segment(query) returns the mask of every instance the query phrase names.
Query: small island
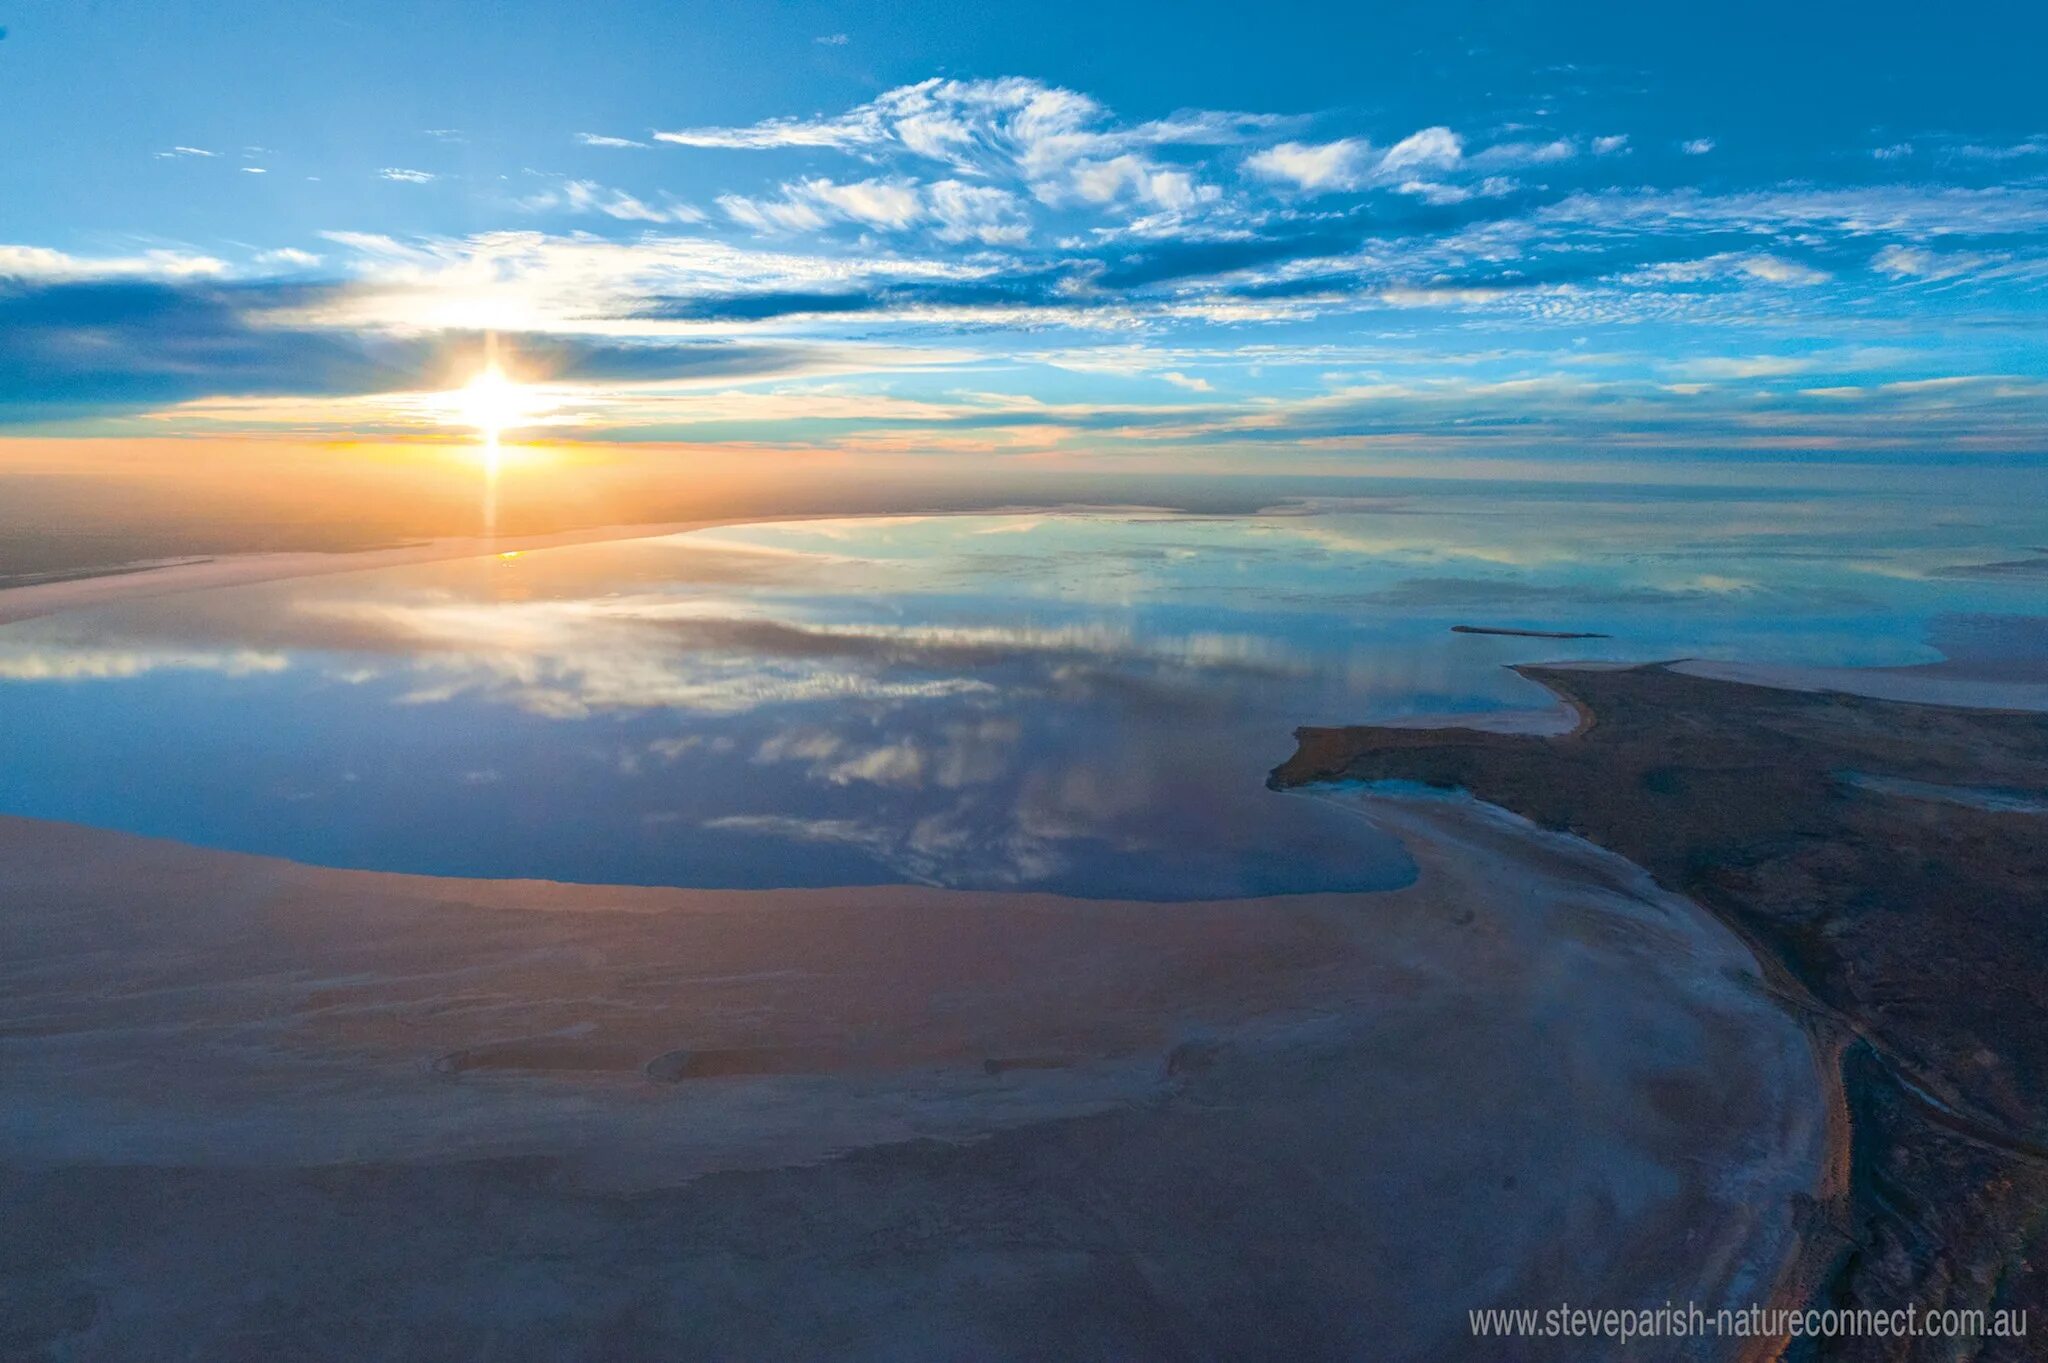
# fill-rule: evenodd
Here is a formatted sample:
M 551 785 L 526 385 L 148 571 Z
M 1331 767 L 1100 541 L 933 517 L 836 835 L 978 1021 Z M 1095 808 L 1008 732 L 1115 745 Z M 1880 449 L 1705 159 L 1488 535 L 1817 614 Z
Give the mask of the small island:
M 1589 632 L 1547 631 L 1461 625 L 1453 625 L 1450 632 L 1462 634 L 1504 636 L 1509 637 L 1569 640 L 1582 639 L 1604 639 L 1612 637 L 1606 633 Z

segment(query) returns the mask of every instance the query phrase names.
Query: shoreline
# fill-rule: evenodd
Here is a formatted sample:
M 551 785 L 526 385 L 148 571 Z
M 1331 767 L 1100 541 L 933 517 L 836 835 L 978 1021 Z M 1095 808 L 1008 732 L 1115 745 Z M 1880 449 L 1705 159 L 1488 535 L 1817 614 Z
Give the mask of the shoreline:
M 2048 937 L 2033 910 L 2048 884 L 2036 813 L 1993 802 L 1956 802 L 1955 791 L 2048 789 L 2048 706 L 2017 709 L 1929 702 L 1972 667 L 1913 669 L 1914 698 L 1865 696 L 1828 683 L 1860 681 L 1831 671 L 1649 664 L 1623 669 L 1558 665 L 1514 669 L 1587 709 L 1592 722 L 1569 738 L 1362 726 L 1297 730 L 1298 750 L 1269 780 L 1276 789 L 1390 780 L 1450 789 L 1609 849 L 1719 920 L 1746 948 L 1774 998 L 1807 1035 L 1829 1114 L 1828 1157 L 1796 1250 L 1781 1275 L 1778 1304 L 2043 1309 L 2042 1233 L 2031 1212 L 2048 1193 L 2048 1049 L 2025 1023 L 2036 1006 L 2029 986 L 2048 955 Z M 1938 780 L 1871 780 L 1889 768 Z
M 265 582 L 589 544 L 665 536 L 727 526 L 822 518 L 803 516 L 745 516 L 645 525 L 616 525 L 524 536 L 478 536 L 446 537 L 397 545 L 349 550 L 262 551 L 224 554 L 163 562 L 113 564 L 53 580 L 0 588 L 0 625 L 137 599 Z

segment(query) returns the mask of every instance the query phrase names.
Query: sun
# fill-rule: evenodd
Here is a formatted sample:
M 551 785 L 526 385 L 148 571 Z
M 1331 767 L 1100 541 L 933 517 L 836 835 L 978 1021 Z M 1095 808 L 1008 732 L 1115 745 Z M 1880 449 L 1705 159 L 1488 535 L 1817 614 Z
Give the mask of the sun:
M 494 361 L 480 371 L 472 380 L 455 394 L 455 411 L 460 421 L 474 428 L 491 441 L 496 441 L 504 430 L 529 424 L 536 413 L 533 395 L 527 387 L 509 378 Z

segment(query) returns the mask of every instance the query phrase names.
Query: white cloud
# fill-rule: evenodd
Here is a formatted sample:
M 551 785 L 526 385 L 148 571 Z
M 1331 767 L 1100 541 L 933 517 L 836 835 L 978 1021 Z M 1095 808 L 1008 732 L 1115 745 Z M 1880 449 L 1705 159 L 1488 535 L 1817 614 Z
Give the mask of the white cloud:
M 846 46 L 850 41 L 849 35 L 842 32 L 817 37 L 813 40 L 816 44 L 828 46 Z
M 984 244 L 1020 246 L 1028 241 L 1029 231 L 1021 201 L 1009 192 L 995 187 L 971 185 L 958 180 L 945 180 L 927 187 L 929 212 L 938 225 L 936 235 L 946 242 L 978 241 Z
M 1625 278 L 1625 282 L 1703 282 L 1716 280 L 1749 278 L 1769 283 L 1805 286 L 1827 282 L 1833 277 L 1821 270 L 1766 253 L 1723 252 L 1696 260 L 1656 265 Z
M 1757 254 L 1741 258 L 1736 265 L 1743 274 L 1766 282 L 1804 286 L 1827 282 L 1832 276 L 1821 270 L 1767 254 Z
M 182 279 L 222 276 L 230 272 L 226 262 L 213 257 L 178 251 L 157 249 L 126 257 L 80 257 L 49 248 L 0 244 L 0 278 L 24 279 L 40 282 L 65 282 L 113 277 L 136 277 Z
M 818 178 L 804 181 L 798 187 L 799 192 L 844 218 L 876 227 L 900 230 L 909 227 L 923 216 L 923 207 L 918 189 L 912 184 L 871 179 L 847 184 Z
M 1901 142 L 1875 148 L 1871 152 L 1872 157 L 1879 160 L 1895 160 L 1910 157 L 1915 152 L 1912 142 Z
M 961 175 L 984 177 L 1000 174 L 1035 182 L 1062 177 L 1067 167 L 1080 160 L 1103 160 L 1164 145 L 1230 145 L 1282 122 L 1272 116 L 1198 110 L 1143 124 L 1118 126 L 1099 103 L 1080 93 L 1020 76 L 966 81 L 936 78 L 893 89 L 838 116 L 770 119 L 742 127 L 704 127 L 655 133 L 657 140 L 684 146 L 742 149 L 797 148 L 835 149 L 872 155 L 898 153 L 944 163 Z
M 1405 180 L 1393 187 L 1396 192 L 1417 196 L 1434 205 L 1457 204 L 1476 198 L 1493 198 L 1502 197 L 1515 191 L 1519 185 L 1512 178 L 1501 176 L 1488 176 L 1474 185 L 1469 186 L 1430 180 Z
M 180 145 L 153 154 L 159 159 L 202 158 L 215 158 L 220 154 L 214 151 L 197 147 Z
M 269 173 L 265 167 L 245 166 L 240 168 L 243 173 L 258 175 L 262 175 Z
M 841 183 L 823 177 L 783 184 L 780 199 L 762 199 L 736 195 L 721 196 L 717 203 L 735 221 L 758 232 L 818 231 L 834 222 L 854 222 L 872 228 L 903 231 L 921 221 L 927 214 L 920 190 L 913 182 L 876 179 Z
M 349 273 L 376 288 L 326 297 L 303 320 L 321 325 L 414 329 L 562 330 L 617 336 L 683 336 L 706 330 L 703 326 L 635 316 L 650 298 L 724 297 L 751 291 L 838 291 L 918 281 L 983 278 L 994 268 L 991 264 L 924 256 L 822 254 L 754 249 L 702 236 L 644 235 L 627 242 L 580 234 L 500 231 L 459 238 L 430 237 L 402 240 L 379 234 L 332 232 L 321 234 L 343 250 Z M 820 353 L 829 370 L 839 362 Z
M 1431 181 L 1409 180 L 1394 186 L 1396 192 L 1420 197 L 1430 204 L 1439 206 L 1465 202 L 1473 197 L 1473 192 L 1461 186 Z
M 1702 137 L 1686 141 L 1681 144 L 1681 150 L 1684 154 L 1692 156 L 1708 154 L 1715 149 L 1716 141 L 1710 137 Z
M 1459 136 L 1446 127 L 1437 126 L 1424 129 L 1405 138 L 1389 149 L 1379 162 L 1378 173 L 1383 177 L 1417 169 L 1454 167 L 1462 160 L 1463 144 Z
M 1320 145 L 1286 141 L 1248 157 L 1245 165 L 1253 173 L 1265 179 L 1288 182 L 1309 193 L 1357 189 L 1376 184 L 1392 185 L 1404 192 L 1441 195 L 1446 199 L 1469 196 L 1469 192 L 1453 193 L 1426 175 L 1456 170 L 1465 162 L 1462 139 L 1448 127 L 1436 126 L 1420 130 L 1381 152 L 1363 138 L 1348 138 Z M 1499 149 L 1496 165 L 1512 160 L 1520 153 L 1528 153 L 1534 159 L 1547 159 L 1555 154 L 1524 146 Z M 1568 143 L 1559 145 L 1566 156 L 1572 153 Z
M 641 141 L 615 136 L 585 132 L 577 133 L 575 139 L 580 145 L 608 148 L 646 148 L 649 144 Z
M 1559 138 L 1545 143 L 1504 143 L 1491 146 L 1465 159 L 1465 164 L 1473 170 L 1487 170 L 1554 163 L 1572 159 L 1578 155 L 1578 147 L 1572 140 Z M 1447 164 L 1457 165 L 1454 159 Z
M 420 184 L 431 182 L 438 177 L 433 173 L 415 169 L 388 167 L 379 171 L 380 178 L 394 182 Z
M 760 233 L 817 231 L 827 226 L 830 220 L 817 206 L 790 198 L 779 200 L 759 200 L 737 195 L 725 195 L 718 198 L 717 203 L 733 221 Z
M 1158 377 L 1169 383 L 1187 390 L 1197 392 L 1213 392 L 1213 384 L 1205 379 L 1190 376 L 1178 371 L 1162 371 Z
M 1073 163 L 1065 183 L 1043 182 L 1039 187 L 1039 197 L 1050 204 L 1064 202 L 1069 196 L 1094 205 L 1108 205 L 1127 198 L 1177 213 L 1220 196 L 1215 186 L 1198 185 L 1187 171 L 1163 167 L 1146 157 L 1129 153 L 1104 160 L 1083 160 Z
M 317 267 L 323 262 L 320 255 L 295 248 L 279 248 L 258 253 L 253 259 L 258 265 L 279 266 L 308 269 Z
M 1023 201 L 1007 190 L 950 179 L 924 187 L 913 181 L 874 179 L 851 182 L 815 178 L 782 185 L 779 199 L 729 195 L 718 199 L 721 208 L 736 222 L 762 233 L 817 231 L 835 223 L 848 222 L 879 230 L 900 231 L 929 224 L 938 240 L 956 243 L 972 241 L 988 245 L 1022 245 L 1029 237 Z
M 2039 155 L 2048 154 L 2048 138 L 2035 137 L 2016 144 L 2001 146 L 1974 144 L 1960 146 L 1955 149 L 1957 155 L 1980 160 L 2001 161 Z
M 1969 252 L 1937 253 L 1921 248 L 1892 244 L 1880 250 L 1870 261 L 1873 269 L 1894 279 L 1944 280 L 1973 273 L 1996 262 L 1993 257 Z
M 674 203 L 659 207 L 651 205 L 629 193 L 585 180 L 566 180 L 559 188 L 525 201 L 527 207 L 541 209 L 559 206 L 573 212 L 596 212 L 619 220 L 655 223 L 696 223 L 705 221 L 705 213 L 691 206 Z
M 1372 149 L 1364 139 L 1349 138 L 1317 145 L 1287 142 L 1259 151 L 1247 159 L 1246 165 L 1254 173 L 1268 179 L 1286 181 L 1311 192 L 1354 188 L 1362 182 Z
M 1597 156 L 1624 154 L 1630 150 L 1628 134 L 1595 137 L 1592 142 L 1592 151 Z
M 1591 232 L 1690 232 L 1707 229 L 1755 232 L 1828 231 L 1859 235 L 1882 233 L 1924 236 L 1995 233 L 2033 233 L 2048 228 L 2048 189 L 2026 185 L 1971 189 L 1879 185 L 1856 189 L 1787 189 L 1711 196 L 1695 190 L 1579 193 L 1545 209 L 1524 224 L 1497 230 L 1505 232 L 1549 232 L 1561 226 Z

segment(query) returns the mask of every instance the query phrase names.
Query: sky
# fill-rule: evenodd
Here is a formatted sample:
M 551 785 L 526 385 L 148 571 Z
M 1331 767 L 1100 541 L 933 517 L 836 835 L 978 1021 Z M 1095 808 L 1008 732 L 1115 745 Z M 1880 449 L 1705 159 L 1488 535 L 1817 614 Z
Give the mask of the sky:
M 1090 4 L 890 4 L 309 0 L 15 0 L 0 12 L 0 438 L 443 439 L 473 435 L 458 390 L 493 356 L 524 387 L 505 421 L 515 439 L 716 451 L 1234 470 L 1369 469 L 1388 460 L 1705 459 L 1987 464 L 2048 459 L 2048 106 L 2037 77 L 2048 14 L 2040 5 Z

